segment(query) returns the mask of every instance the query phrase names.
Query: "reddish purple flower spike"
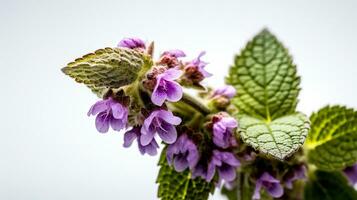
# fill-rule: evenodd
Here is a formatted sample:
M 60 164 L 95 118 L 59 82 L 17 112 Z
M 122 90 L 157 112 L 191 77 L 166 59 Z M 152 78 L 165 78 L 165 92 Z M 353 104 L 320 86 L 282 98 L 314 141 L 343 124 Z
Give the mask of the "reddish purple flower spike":
M 291 171 L 293 172 L 286 174 L 288 175 L 284 178 L 284 182 L 287 188 L 292 189 L 293 187 L 293 182 L 297 180 L 301 180 L 306 179 L 306 169 L 305 165 L 301 165 L 297 167 Z
M 229 85 L 225 86 L 218 88 L 214 91 L 213 97 L 216 97 L 223 96 L 229 99 L 233 98 L 236 94 L 236 89 L 232 86 Z
M 206 78 L 212 76 L 212 74 L 211 74 L 204 69 L 204 67 L 209 63 L 207 63 L 203 61 L 201 61 L 201 58 L 204 54 L 205 56 L 206 51 L 205 53 L 204 51 L 200 53 L 198 57 L 190 62 L 186 67 L 187 68 L 197 68 L 197 70 L 201 73 L 204 78 Z
M 164 51 L 166 52 L 162 53 L 161 57 L 166 56 L 168 56 L 176 58 L 184 57 L 187 55 L 181 50 L 176 49 L 174 50 Z
M 225 180 L 227 182 L 233 181 L 235 179 L 236 175 L 236 168 L 240 166 L 240 164 L 239 160 L 235 157 L 233 153 L 229 152 L 222 152 L 217 150 L 213 150 L 213 155 L 210 162 L 208 166 L 206 180 L 210 182 L 213 178 L 215 173 L 216 168 L 218 170 L 219 178 L 219 182 L 220 184 L 221 180 Z
M 142 39 L 136 38 L 123 38 L 125 39 L 121 40 L 117 46 L 119 47 L 123 47 L 133 49 L 139 49 L 144 50 L 146 47 L 144 41 L 140 40 Z
M 354 186 L 357 182 L 357 162 L 355 165 L 348 167 L 343 170 L 344 173 L 348 179 L 350 183 L 350 184 Z
M 160 109 L 162 110 L 157 110 L 152 112 L 149 117 L 145 119 L 144 123 L 141 129 L 141 135 L 140 140 L 141 144 L 145 146 L 152 142 L 156 133 L 158 133 L 158 134 L 163 141 L 168 144 L 171 144 L 175 142 L 177 138 L 177 132 L 175 126 L 175 125 L 179 125 L 181 123 L 181 119 L 180 118 L 173 115 L 172 112 L 164 110 Z
M 219 147 L 224 148 L 228 148 L 228 147 L 237 145 L 237 143 L 235 138 L 233 135 L 233 129 L 237 127 L 238 125 L 237 121 L 234 118 L 230 117 L 222 117 L 221 119 L 213 124 L 213 142 Z
M 124 138 L 124 142 L 123 146 L 126 148 L 130 147 L 135 139 L 137 139 L 138 147 L 141 154 L 143 155 L 146 153 L 152 156 L 156 155 L 157 154 L 157 150 L 159 147 L 159 146 L 154 138 L 149 144 L 145 145 L 145 146 L 141 144 L 140 139 L 140 134 L 141 136 L 140 129 L 142 128 L 138 127 L 133 127 L 133 128 L 125 133 Z
M 182 134 L 176 141 L 176 142 L 168 146 L 167 153 L 167 160 L 170 166 L 172 163 L 176 171 L 181 172 L 185 170 L 188 166 L 191 170 L 195 167 L 198 162 L 199 158 L 199 153 L 197 149 L 197 146 L 192 142 L 194 141 L 190 140 L 186 134 Z
M 87 116 L 93 115 L 97 115 L 96 120 L 96 127 L 99 132 L 104 133 L 108 132 L 109 126 L 110 125 L 113 129 L 114 130 L 118 131 L 125 128 L 128 121 L 128 109 L 124 106 L 110 97 L 109 98 L 105 100 L 101 100 L 97 102 L 92 106 L 88 112 Z
M 171 102 L 175 102 L 179 101 L 182 97 L 183 96 L 183 92 L 181 86 L 176 82 L 174 80 L 178 79 L 182 74 L 183 73 L 179 70 L 171 68 L 171 69 L 166 70 L 164 73 L 160 74 L 156 77 L 156 84 L 151 97 L 152 102 L 156 105 L 160 106 L 165 102 L 163 101 L 167 100 Z
M 264 172 L 256 182 L 256 185 L 253 197 L 253 199 L 259 199 L 261 198 L 260 191 L 262 187 L 269 193 L 272 197 L 277 198 L 281 197 L 284 193 L 283 187 L 280 185 L 280 181 L 276 179 L 268 173 L 266 172 Z

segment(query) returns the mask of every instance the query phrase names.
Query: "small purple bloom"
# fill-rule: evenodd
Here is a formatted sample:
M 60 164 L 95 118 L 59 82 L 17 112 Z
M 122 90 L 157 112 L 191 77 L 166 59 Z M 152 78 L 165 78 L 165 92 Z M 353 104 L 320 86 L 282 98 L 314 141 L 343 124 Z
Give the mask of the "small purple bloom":
M 354 165 L 349 167 L 348 167 L 343 170 L 344 173 L 348 179 L 350 183 L 350 184 L 354 186 L 357 182 L 357 164 Z
M 174 57 L 175 58 L 184 57 L 187 55 L 181 50 L 176 49 L 174 50 L 164 51 L 166 52 L 162 53 L 161 57 L 166 56 Z
M 206 180 L 208 179 L 207 176 L 208 165 L 205 161 L 201 160 L 200 160 L 197 165 L 193 168 L 192 173 L 192 177 L 193 179 L 197 177 L 201 177 L 201 178 Z
M 284 177 L 284 182 L 287 188 L 292 189 L 293 187 L 293 182 L 297 180 L 304 179 L 306 178 L 306 169 L 305 165 L 300 165 L 294 169 Z
M 235 146 L 236 145 L 236 141 L 233 135 L 233 129 L 237 127 L 238 125 L 237 121 L 234 118 L 230 117 L 222 117 L 221 119 L 213 124 L 213 143 L 222 148 L 227 148 L 231 146 Z
M 188 64 L 186 67 L 187 68 L 193 68 L 191 67 L 197 68 L 197 70 L 201 73 L 204 78 L 209 77 L 213 75 L 211 74 L 204 69 L 205 67 L 208 63 L 207 63 L 203 61 L 201 61 L 201 57 L 204 55 L 205 55 L 206 52 L 202 51 L 204 52 L 201 52 L 197 58 L 193 60 L 189 63 Z
M 192 142 L 194 141 L 190 140 L 186 134 L 182 134 L 176 141 L 176 142 L 168 146 L 167 153 L 167 160 L 170 165 L 174 164 L 173 165 L 176 171 L 181 172 L 185 170 L 188 166 L 191 170 L 195 167 L 198 162 L 199 158 L 199 153 L 197 149 L 197 146 Z
M 153 140 L 156 133 L 158 133 L 158 134 L 162 140 L 168 144 L 171 144 L 175 142 L 177 138 L 177 133 L 176 129 L 174 125 L 178 125 L 182 122 L 180 118 L 173 115 L 172 112 L 161 109 L 162 110 L 157 110 L 152 112 L 149 117 L 145 119 L 144 123 L 141 129 L 141 134 L 140 141 L 143 146 L 148 145 Z
M 175 102 L 179 101 L 182 97 L 183 93 L 181 86 L 176 82 L 174 81 L 182 75 L 182 72 L 179 70 L 171 68 L 171 69 L 166 70 L 164 73 L 160 74 L 156 77 L 156 84 L 151 97 L 152 102 L 156 105 L 161 106 L 164 102 L 166 99 L 171 102 Z
M 140 141 L 140 135 L 141 135 L 140 131 L 140 127 L 133 127 L 131 130 L 127 131 L 124 135 L 124 142 L 123 146 L 126 148 L 130 147 L 135 139 L 137 139 L 138 147 L 141 154 L 143 155 L 146 153 L 152 156 L 153 156 L 157 154 L 157 150 L 159 147 L 155 139 L 151 139 L 153 140 L 147 145 L 142 145 Z
M 240 166 L 240 164 L 239 160 L 235 157 L 233 153 L 229 152 L 222 152 L 217 150 L 213 150 L 213 155 L 210 162 L 208 166 L 206 179 L 207 181 L 211 181 L 214 176 L 216 168 L 217 168 L 219 176 L 219 182 L 221 182 L 221 180 L 225 180 L 227 182 L 233 181 L 235 179 L 236 175 L 236 168 Z
M 264 172 L 256 182 L 256 185 L 253 197 L 253 199 L 259 199 L 261 198 L 260 191 L 262 187 L 269 193 L 272 197 L 277 198 L 281 197 L 283 194 L 284 193 L 283 188 L 280 184 L 280 181 L 276 179 L 268 173 L 266 172 Z
M 144 50 L 146 47 L 144 41 L 140 40 L 142 39 L 136 38 L 123 38 L 125 39 L 121 40 L 117 46 L 120 47 L 124 47 L 132 49 L 140 49 Z
M 101 100 L 95 103 L 90 109 L 87 114 L 88 116 L 93 115 L 97 115 L 96 118 L 96 127 L 98 131 L 102 133 L 106 133 L 109 128 L 109 124 L 114 130 L 118 131 L 126 127 L 126 125 L 128 121 L 128 109 L 124 106 L 110 97 L 109 98 L 105 100 Z
M 216 89 L 214 92 L 213 97 L 216 97 L 223 96 L 229 99 L 233 98 L 236 94 L 236 90 L 233 86 L 227 85 Z

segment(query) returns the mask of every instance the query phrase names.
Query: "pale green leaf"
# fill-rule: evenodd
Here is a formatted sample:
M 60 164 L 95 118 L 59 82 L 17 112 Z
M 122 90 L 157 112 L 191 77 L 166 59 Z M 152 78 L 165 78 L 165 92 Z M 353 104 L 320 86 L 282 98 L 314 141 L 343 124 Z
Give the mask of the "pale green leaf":
M 204 180 L 200 178 L 191 179 L 190 172 L 187 170 L 181 173 L 177 172 L 171 167 L 168 164 L 165 157 L 166 151 L 164 150 L 161 155 L 159 164 L 160 168 L 159 174 L 156 182 L 159 184 L 158 193 L 158 197 L 163 200 L 208 200 L 209 194 L 213 192 L 215 188 L 213 182 L 209 183 Z
M 307 139 L 306 146 L 308 150 L 308 157 L 310 162 L 316 165 L 319 169 L 326 170 L 340 170 L 357 162 L 357 111 L 341 106 L 326 106 L 310 117 L 311 123 L 311 130 Z
M 75 60 L 62 69 L 63 72 L 73 78 L 78 82 L 87 85 L 94 92 L 100 96 L 102 91 L 107 88 L 118 88 L 133 83 L 139 75 L 147 71 L 152 66 L 152 62 L 148 55 L 146 55 L 137 51 L 125 48 L 103 48 Z
M 235 59 L 234 65 L 230 69 L 229 75 L 226 79 L 227 84 L 233 85 L 237 89 L 238 95 L 233 98 L 232 102 L 238 109 L 240 113 L 264 118 L 270 120 L 289 114 L 294 113 L 298 100 L 297 98 L 300 90 L 299 86 L 300 80 L 296 73 L 296 66 L 293 64 L 292 59 L 288 52 L 280 42 L 268 30 L 264 30 L 252 39 Z
M 278 118 L 272 121 L 268 121 L 253 117 L 245 115 L 239 116 L 239 120 L 240 126 L 239 131 L 240 135 L 244 142 L 261 152 L 270 155 L 275 158 L 282 160 L 293 154 L 295 152 L 301 147 L 304 142 L 308 132 L 309 128 L 309 121 L 305 115 L 301 113 L 292 114 Z

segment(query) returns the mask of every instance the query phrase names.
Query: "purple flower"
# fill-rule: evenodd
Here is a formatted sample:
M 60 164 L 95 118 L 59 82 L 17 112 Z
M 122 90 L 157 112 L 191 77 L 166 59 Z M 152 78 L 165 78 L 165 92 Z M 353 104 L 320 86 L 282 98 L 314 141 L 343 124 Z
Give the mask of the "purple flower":
M 256 182 L 256 185 L 253 197 L 253 199 L 260 199 L 261 196 L 260 193 L 261 188 L 263 187 L 272 197 L 277 198 L 281 197 L 283 194 L 284 193 L 283 188 L 280 184 L 280 181 L 276 179 L 268 173 L 266 172 L 264 172 Z
M 193 179 L 197 177 L 200 177 L 206 180 L 208 179 L 207 175 L 208 169 L 208 165 L 205 161 L 201 160 L 200 160 L 197 165 L 193 168 L 192 173 L 192 177 Z
M 284 182 L 287 188 L 292 189 L 293 187 L 293 182 L 297 180 L 304 179 L 306 178 L 306 169 L 305 165 L 300 165 L 294 169 L 284 177 Z
M 206 179 L 207 181 L 211 181 L 214 176 L 216 168 L 217 168 L 219 176 L 219 182 L 221 182 L 221 180 L 225 180 L 227 182 L 233 181 L 235 179 L 236 175 L 236 168 L 241 165 L 240 164 L 239 160 L 235 157 L 233 153 L 229 152 L 222 152 L 217 150 L 213 150 L 213 155 L 210 162 L 208 166 Z
M 176 49 L 174 50 L 164 51 L 166 52 L 162 53 L 161 57 L 166 56 L 174 57 L 175 58 L 184 57 L 187 55 L 181 50 Z
M 186 134 L 182 134 L 176 141 L 176 142 L 168 146 L 167 153 L 167 160 L 170 165 L 174 164 L 173 165 L 176 171 L 181 172 L 185 170 L 188 166 L 191 170 L 195 167 L 198 162 L 199 158 L 199 153 L 197 149 L 197 146 L 192 142 L 194 141 L 190 140 Z
M 204 69 L 204 67 L 209 63 L 207 63 L 203 61 L 201 61 L 201 57 L 204 55 L 205 55 L 206 52 L 202 51 L 204 52 L 201 52 L 197 58 L 193 60 L 189 63 L 188 64 L 186 67 L 187 68 L 195 68 L 201 73 L 204 78 L 212 76 L 212 74 L 211 74 Z
M 120 47 L 124 47 L 132 49 L 140 49 L 144 50 L 146 48 L 145 44 L 141 39 L 137 38 L 123 38 L 125 39 L 121 40 L 117 46 Z
M 227 148 L 231 146 L 235 146 L 236 145 L 236 141 L 233 135 L 233 129 L 237 127 L 238 125 L 237 121 L 234 118 L 230 117 L 222 117 L 221 119 L 213 124 L 213 143 L 222 148 Z
M 216 97 L 223 96 L 229 99 L 233 98 L 236 94 L 236 89 L 232 86 L 229 85 L 225 86 L 218 88 L 214 91 L 213 97 Z
M 88 112 L 87 116 L 93 115 L 97 115 L 96 118 L 96 127 L 98 131 L 102 133 L 106 133 L 107 132 L 109 128 L 109 124 L 114 130 L 118 131 L 126 127 L 126 125 L 128 121 L 128 109 L 124 106 L 110 97 L 109 98 L 105 100 L 101 100 L 97 102 L 92 106 Z
M 141 144 L 145 146 L 152 142 L 156 133 L 158 133 L 158 134 L 162 140 L 168 144 L 171 144 L 175 142 L 177 138 L 177 133 L 176 129 L 174 125 L 178 125 L 182 122 L 180 118 L 173 115 L 172 112 L 164 110 L 160 109 L 162 110 L 157 110 L 152 112 L 149 117 L 145 119 L 144 123 L 141 129 L 141 135 L 140 140 Z
M 355 185 L 357 182 L 357 164 L 354 165 L 349 167 L 348 167 L 343 170 L 344 173 L 348 179 L 351 185 Z
M 161 106 L 167 98 L 168 101 L 175 102 L 179 101 L 182 97 L 183 93 L 181 86 L 176 82 L 174 80 L 180 77 L 182 73 L 180 70 L 174 69 L 173 68 L 166 70 L 164 73 L 160 74 L 156 77 L 156 84 L 151 97 L 152 102 L 156 105 Z
M 153 156 L 157 154 L 157 150 L 159 147 L 155 139 L 151 139 L 153 140 L 147 145 L 142 145 L 140 141 L 140 135 L 141 135 L 140 131 L 140 127 L 133 127 L 131 130 L 127 131 L 124 135 L 124 142 L 123 146 L 126 148 L 130 147 L 135 139 L 137 139 L 138 147 L 141 154 L 143 155 L 146 153 L 152 156 Z

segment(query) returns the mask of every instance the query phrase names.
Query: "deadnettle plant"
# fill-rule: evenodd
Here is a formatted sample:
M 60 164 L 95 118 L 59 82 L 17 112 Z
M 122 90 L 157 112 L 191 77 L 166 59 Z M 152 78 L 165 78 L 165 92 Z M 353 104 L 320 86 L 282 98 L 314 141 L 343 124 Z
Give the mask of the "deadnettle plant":
M 297 110 L 301 79 L 288 51 L 274 35 L 265 29 L 251 40 L 235 58 L 225 79 L 225 86 L 216 88 L 204 79 L 212 76 L 209 70 L 224 70 L 223 66 L 212 66 L 203 60 L 204 50 L 195 58 L 178 49 L 164 51 L 155 58 L 153 42 L 147 44 L 139 38 L 126 38 L 120 41 L 116 47 L 100 49 L 68 63 L 62 70 L 67 75 L 90 88 L 100 99 L 89 109 L 88 116 L 96 116 L 95 127 L 99 133 L 108 133 L 110 127 L 123 137 L 125 149 L 134 145 L 142 155 L 154 156 L 160 152 L 158 175 L 158 198 L 165 200 L 207 200 L 217 189 L 230 200 L 256 199 L 313 200 L 320 199 L 353 200 L 357 199 L 357 191 L 353 188 L 357 180 L 357 110 L 337 105 L 324 107 L 308 117 Z M 213 55 L 207 55 L 209 59 L 215 59 Z

